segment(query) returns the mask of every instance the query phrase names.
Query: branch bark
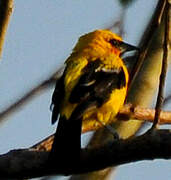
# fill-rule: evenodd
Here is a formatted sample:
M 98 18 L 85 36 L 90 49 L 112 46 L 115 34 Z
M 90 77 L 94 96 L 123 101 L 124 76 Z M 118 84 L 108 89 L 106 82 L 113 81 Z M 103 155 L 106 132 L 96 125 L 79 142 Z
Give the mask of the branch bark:
M 6 154 L 0 156 L 0 178 L 31 178 L 43 176 L 48 175 L 57 175 L 61 174 L 65 175 L 85 173 L 103 169 L 109 167 L 142 160 L 165 159 L 171 159 L 171 134 L 170 130 L 157 130 L 152 133 L 148 132 L 142 135 L 137 137 L 133 137 L 125 140 L 116 140 L 110 143 L 90 149 L 82 149 L 80 163 L 72 162 L 66 162 L 65 167 L 61 167 L 55 159 L 53 164 L 48 164 L 47 161 L 49 152 L 40 151 L 36 151 L 33 149 L 13 150 Z M 61 156 L 65 156 L 65 154 L 61 154 Z
M 133 119 L 140 120 L 148 122 L 153 122 L 155 115 L 155 111 L 154 109 L 146 108 L 138 107 L 140 106 L 135 107 L 131 104 L 126 104 L 120 111 L 117 117 L 118 117 L 118 120 L 126 120 Z M 162 125 L 167 124 L 171 124 L 171 112 L 169 111 L 161 111 L 160 117 L 160 121 L 159 124 Z

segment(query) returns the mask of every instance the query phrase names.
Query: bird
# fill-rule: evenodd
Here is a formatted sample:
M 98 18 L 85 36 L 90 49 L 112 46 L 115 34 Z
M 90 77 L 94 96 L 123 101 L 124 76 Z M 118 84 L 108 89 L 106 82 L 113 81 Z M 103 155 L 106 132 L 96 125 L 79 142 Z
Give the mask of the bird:
M 112 121 L 123 105 L 127 94 L 129 77 L 128 70 L 122 59 L 123 54 L 128 51 L 138 50 L 137 47 L 124 42 L 120 36 L 108 30 L 96 30 L 80 37 L 72 52 L 65 62 L 65 68 L 63 73 L 59 80 L 58 79 L 52 97 L 52 125 L 58 120 L 58 124 L 50 154 L 50 158 L 52 161 L 57 160 L 65 166 L 72 161 L 76 162 L 80 159 L 81 145 L 81 137 L 82 121 L 91 120 L 95 120 L 104 125 Z

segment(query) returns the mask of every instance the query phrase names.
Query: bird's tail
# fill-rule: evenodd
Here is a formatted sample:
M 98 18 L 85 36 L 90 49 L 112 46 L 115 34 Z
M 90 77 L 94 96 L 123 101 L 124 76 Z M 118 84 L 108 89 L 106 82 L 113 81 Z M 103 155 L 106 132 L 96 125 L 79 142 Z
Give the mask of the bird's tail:
M 76 120 L 71 117 L 68 121 L 64 116 L 61 116 L 59 120 L 57 129 L 55 134 L 54 141 L 52 147 L 52 149 L 50 153 L 49 160 L 57 163 L 62 167 L 62 163 L 65 166 L 69 165 L 70 161 L 73 165 L 73 161 L 75 162 L 80 158 L 81 142 L 81 134 L 82 118 L 76 119 Z

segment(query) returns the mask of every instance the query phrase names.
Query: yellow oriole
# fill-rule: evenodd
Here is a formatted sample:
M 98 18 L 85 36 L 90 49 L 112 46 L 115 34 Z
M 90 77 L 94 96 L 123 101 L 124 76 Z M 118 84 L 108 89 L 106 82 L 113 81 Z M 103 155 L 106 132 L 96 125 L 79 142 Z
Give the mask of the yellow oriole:
M 126 96 L 129 76 L 127 69 L 120 56 L 126 51 L 137 50 L 137 47 L 124 43 L 120 37 L 108 30 L 96 30 L 80 37 L 72 53 L 66 61 L 66 67 L 62 76 L 57 82 L 52 99 L 53 110 L 52 117 L 52 123 L 55 123 L 60 115 L 57 129 L 51 152 L 51 158 L 66 158 L 67 159 L 78 157 L 81 149 L 81 129 L 82 121 L 89 119 L 94 119 L 105 124 L 114 118 L 123 104 Z M 62 153 L 64 156 L 60 157 Z

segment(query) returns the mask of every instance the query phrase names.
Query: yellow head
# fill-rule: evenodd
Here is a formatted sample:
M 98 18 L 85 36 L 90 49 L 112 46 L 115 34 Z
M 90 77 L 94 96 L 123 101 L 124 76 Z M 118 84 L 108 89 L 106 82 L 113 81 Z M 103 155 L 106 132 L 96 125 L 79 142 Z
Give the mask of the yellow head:
M 119 55 L 125 51 L 136 49 L 137 49 L 136 47 L 129 45 L 123 42 L 121 37 L 112 32 L 108 30 L 96 30 L 94 31 L 84 35 L 79 38 L 78 42 L 73 50 L 73 53 L 71 54 L 80 54 L 85 55 L 91 57 L 99 57 L 108 55 L 106 54 L 111 54 L 111 53 L 119 56 Z

